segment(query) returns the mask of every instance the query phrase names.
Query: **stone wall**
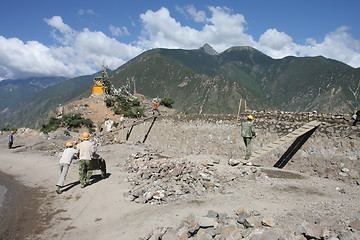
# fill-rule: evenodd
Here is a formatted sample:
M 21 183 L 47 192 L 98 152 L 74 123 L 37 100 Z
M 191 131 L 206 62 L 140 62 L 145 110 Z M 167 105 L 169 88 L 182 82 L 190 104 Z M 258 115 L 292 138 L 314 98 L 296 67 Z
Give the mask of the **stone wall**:
M 257 150 L 300 127 L 313 119 L 323 122 L 314 133 L 293 157 L 284 169 L 303 172 L 322 177 L 340 180 L 353 183 L 360 184 L 359 176 L 360 170 L 360 126 L 352 126 L 353 121 L 350 116 L 337 116 L 309 113 L 265 112 L 253 112 L 258 137 L 253 142 L 253 151 Z M 156 145 L 165 152 L 169 152 L 173 155 L 180 152 L 192 155 L 213 154 L 230 158 L 243 158 L 245 149 L 239 130 L 241 122 L 246 120 L 247 114 L 242 114 L 238 117 L 234 115 L 176 115 L 158 120 L 153 129 L 160 134 L 163 130 L 162 139 Z M 281 146 L 257 160 L 261 166 L 272 167 L 285 152 L 291 143 Z M 234 132 L 237 136 L 233 144 Z M 151 135 L 149 141 L 152 142 Z
M 330 137 L 344 137 L 359 138 L 360 136 L 359 126 L 352 126 L 354 121 L 351 115 L 343 115 L 321 114 L 305 112 L 301 113 L 286 112 L 280 111 L 267 112 L 263 111 L 257 111 L 259 112 L 245 113 L 241 113 L 238 118 L 236 115 L 212 115 L 208 114 L 202 115 L 175 115 L 171 117 L 183 121 L 194 121 L 201 120 L 214 123 L 231 122 L 240 122 L 245 121 L 247 116 L 251 113 L 255 119 L 256 128 L 283 136 L 293 131 L 308 122 L 316 120 L 323 123 L 317 130 L 317 131 L 325 134 Z

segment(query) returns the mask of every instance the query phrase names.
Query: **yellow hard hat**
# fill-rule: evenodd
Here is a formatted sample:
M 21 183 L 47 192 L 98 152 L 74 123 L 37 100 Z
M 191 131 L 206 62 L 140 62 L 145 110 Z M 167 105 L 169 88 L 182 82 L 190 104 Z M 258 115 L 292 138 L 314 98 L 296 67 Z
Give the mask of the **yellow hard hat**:
M 10 131 L 11 134 L 15 133 L 13 132 L 15 131 Z
M 82 139 L 86 140 L 90 139 L 90 134 L 88 132 L 84 132 L 82 135 Z
M 247 118 L 251 120 L 255 119 L 254 118 L 252 115 L 248 115 Z
M 66 147 L 72 147 L 73 145 L 73 143 L 71 142 L 66 142 L 65 146 L 66 144 Z

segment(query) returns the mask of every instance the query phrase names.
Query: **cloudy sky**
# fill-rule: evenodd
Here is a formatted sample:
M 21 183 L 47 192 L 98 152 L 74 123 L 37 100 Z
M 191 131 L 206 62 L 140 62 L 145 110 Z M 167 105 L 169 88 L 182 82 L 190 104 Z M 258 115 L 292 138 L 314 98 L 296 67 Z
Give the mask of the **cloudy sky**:
M 40 0 L 3 0 L 0 10 L 0 79 L 14 79 L 38 76 L 64 76 L 71 77 L 89 74 L 99 71 L 103 62 L 113 70 L 145 51 L 153 48 L 188 49 L 196 49 L 208 42 L 216 51 L 221 52 L 232 46 L 251 46 L 276 59 L 288 56 L 323 56 L 341 61 L 355 68 L 360 67 L 360 0 L 300 0 L 191 0 L 134 0 L 130 1 L 116 0 L 97 1 L 93 0 L 64 0 L 60 1 Z

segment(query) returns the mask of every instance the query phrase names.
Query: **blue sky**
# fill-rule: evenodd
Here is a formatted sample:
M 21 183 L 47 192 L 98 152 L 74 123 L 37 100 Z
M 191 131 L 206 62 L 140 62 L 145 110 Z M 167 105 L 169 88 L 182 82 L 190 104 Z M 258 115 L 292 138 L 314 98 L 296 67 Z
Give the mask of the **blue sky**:
M 331 0 L 275 0 L 271 1 L 265 0 L 204 0 L 192 1 L 188 0 L 174 1 L 154 0 L 150 1 L 80 0 L 73 1 L 67 0 L 58 1 L 44 0 L 3 0 L 0 10 L 0 79 L 13 79 L 34 76 L 48 76 L 59 75 L 71 77 L 93 73 L 99 70 L 104 61 L 111 69 L 115 69 L 127 61 L 147 50 L 155 48 L 169 48 L 196 49 L 208 42 L 216 51 L 221 52 L 232 46 L 251 46 L 276 59 L 288 56 L 323 56 L 341 61 L 353 67 L 360 67 L 360 19 L 359 15 L 360 1 L 356 0 L 339 1 Z

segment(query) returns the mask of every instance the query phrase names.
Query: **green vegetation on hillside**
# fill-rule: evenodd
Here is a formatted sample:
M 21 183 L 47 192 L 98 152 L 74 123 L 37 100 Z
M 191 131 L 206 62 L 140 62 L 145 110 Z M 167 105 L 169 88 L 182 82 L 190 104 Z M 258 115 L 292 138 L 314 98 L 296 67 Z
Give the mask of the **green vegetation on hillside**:
M 120 95 L 118 96 L 110 96 L 105 99 L 105 103 L 108 108 L 112 108 L 115 114 L 120 115 L 124 115 L 124 117 L 135 118 L 135 117 L 139 117 L 144 115 L 144 107 L 141 107 L 141 102 L 137 99 L 133 99 L 125 97 L 125 96 Z
M 86 118 L 82 118 L 81 114 L 77 113 L 73 114 L 65 114 L 60 118 L 51 117 L 48 122 L 48 123 L 42 125 L 41 131 L 44 132 L 49 132 L 54 131 L 60 127 L 63 127 L 68 129 L 75 130 L 82 127 L 85 127 L 89 129 L 89 132 L 92 132 L 93 130 L 94 125 L 91 119 Z
M 162 99 L 161 98 L 160 105 L 166 106 L 164 107 L 172 108 L 175 101 L 171 98 L 170 97 L 166 97 Z
M 16 132 L 18 130 L 16 128 L 12 128 L 8 126 L 4 127 L 1 127 L 0 130 L 2 132 L 8 132 L 12 131 Z

